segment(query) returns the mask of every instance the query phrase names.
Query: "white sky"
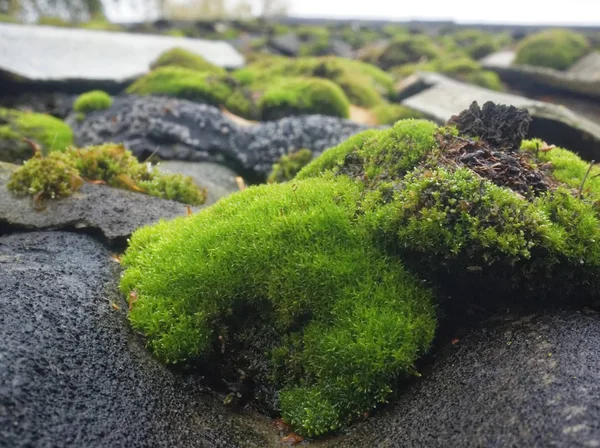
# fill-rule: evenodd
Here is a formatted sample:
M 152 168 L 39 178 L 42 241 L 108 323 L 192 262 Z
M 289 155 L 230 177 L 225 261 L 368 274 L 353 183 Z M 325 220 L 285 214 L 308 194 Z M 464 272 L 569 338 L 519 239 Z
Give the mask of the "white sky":
M 432 20 L 453 20 L 461 23 L 476 22 L 480 23 L 580 25 L 600 25 L 600 0 L 508 0 L 329 0 L 286 0 L 290 6 L 290 15 L 304 17 L 365 19 L 409 20 L 417 19 Z M 137 0 L 139 7 L 114 7 L 115 3 L 124 6 L 122 2 L 108 0 L 109 17 L 118 21 L 143 20 L 139 13 L 148 5 L 147 0 Z M 256 13 L 260 12 L 261 0 L 250 0 Z M 226 0 L 231 3 L 236 0 Z

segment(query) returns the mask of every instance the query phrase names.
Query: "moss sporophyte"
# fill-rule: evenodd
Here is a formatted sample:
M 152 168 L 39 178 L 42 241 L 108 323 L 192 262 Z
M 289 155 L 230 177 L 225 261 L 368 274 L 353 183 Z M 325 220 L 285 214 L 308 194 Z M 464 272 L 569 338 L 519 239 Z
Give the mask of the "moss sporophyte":
M 133 235 L 122 261 L 124 272 L 119 286 L 125 295 L 136 292 L 129 318 L 134 329 L 144 334 L 151 351 L 165 363 L 220 366 L 219 374 L 228 382 L 241 381 L 238 372 L 254 383 L 254 399 L 261 409 L 279 415 L 301 435 L 314 436 L 342 429 L 390 398 L 398 380 L 414 375 L 416 363 L 431 346 L 439 315 L 467 314 L 470 306 L 500 309 L 508 302 L 540 306 L 559 302 L 571 305 L 597 299 L 600 276 L 600 223 L 597 178 L 584 179 L 587 164 L 565 149 L 536 153 L 538 142 L 522 141 L 530 121 L 525 111 L 489 103 L 482 109 L 474 105 L 443 128 L 421 119 L 403 119 L 387 130 L 366 130 L 313 160 L 290 182 L 248 187 L 197 214 L 139 229 Z

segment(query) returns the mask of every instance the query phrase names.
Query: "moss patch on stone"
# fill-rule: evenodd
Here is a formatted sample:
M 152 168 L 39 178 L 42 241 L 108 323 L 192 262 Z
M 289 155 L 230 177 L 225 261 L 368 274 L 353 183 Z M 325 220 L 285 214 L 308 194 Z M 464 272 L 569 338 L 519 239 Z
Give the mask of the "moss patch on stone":
M 226 74 L 226 70 L 207 61 L 202 57 L 185 49 L 177 47 L 163 53 L 151 64 L 151 68 L 154 69 L 167 66 L 174 67 L 179 67 L 200 72 L 209 72 L 223 75 Z
M 515 63 L 536 66 L 547 67 L 559 70 L 565 70 L 586 54 L 590 49 L 590 45 L 587 39 L 584 35 L 568 30 L 557 30 L 544 31 L 530 35 L 521 41 L 517 49 L 517 53 Z
M 401 35 L 392 40 L 378 56 L 376 63 L 378 66 L 386 70 L 392 67 L 410 63 L 414 63 L 424 58 L 429 60 L 434 59 L 440 55 L 440 50 L 432 39 L 425 35 Z
M 74 112 L 86 114 L 93 111 L 109 109 L 113 101 L 111 96 L 105 92 L 100 90 L 95 90 L 81 94 L 75 101 L 73 106 Z
M 321 114 L 345 118 L 349 117 L 349 100 L 339 86 L 328 80 L 317 78 L 294 78 L 290 79 L 280 79 L 265 91 L 258 104 L 262 120 L 276 120 L 290 115 Z
M 298 172 L 312 160 L 312 151 L 308 149 L 301 149 L 286 155 L 282 156 L 278 162 L 273 165 L 273 168 L 267 180 L 268 183 L 279 183 L 288 181 L 295 177 Z
M 372 111 L 375 115 L 379 124 L 393 124 L 400 120 L 411 118 L 421 118 L 423 114 L 410 108 L 399 104 L 392 104 L 385 102 L 373 108 Z
M 205 203 L 206 191 L 194 184 L 192 178 L 176 174 L 166 174 L 147 163 L 140 163 L 123 145 L 107 144 L 81 149 L 69 148 L 64 152 L 52 152 L 45 157 L 38 153 L 12 174 L 8 188 L 17 194 L 31 195 L 38 199 L 54 199 L 70 195 L 83 184 L 83 180 L 99 182 L 115 187 L 194 205 Z

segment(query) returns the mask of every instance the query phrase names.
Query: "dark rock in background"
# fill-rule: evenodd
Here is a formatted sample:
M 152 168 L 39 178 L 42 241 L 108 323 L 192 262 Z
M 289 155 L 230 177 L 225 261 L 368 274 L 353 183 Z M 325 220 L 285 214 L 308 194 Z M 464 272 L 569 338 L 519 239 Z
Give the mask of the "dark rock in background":
M 72 94 L 57 92 L 31 92 L 29 93 L 0 95 L 0 107 L 44 113 L 54 116 L 61 119 L 65 119 L 71 112 L 73 103 L 77 96 Z
M 264 180 L 275 162 L 283 155 L 302 148 L 311 149 L 316 156 L 326 149 L 336 145 L 368 127 L 348 120 L 318 115 L 289 117 L 276 121 L 247 126 L 241 126 L 228 119 L 217 107 L 164 97 L 143 97 L 127 96 L 116 98 L 111 109 L 89 113 L 83 123 L 71 118 L 76 141 L 79 146 L 93 145 L 108 142 L 123 142 L 141 161 L 152 154 L 168 160 L 210 161 L 226 165 L 251 182 Z
M 283 55 L 295 57 L 299 54 L 302 43 L 298 36 L 294 33 L 286 33 L 288 34 L 273 37 L 269 40 L 268 44 L 274 49 Z
M 324 443 L 328 447 L 529 447 L 600 447 L 600 351 L 600 314 L 593 311 L 572 311 L 564 310 L 524 316 L 501 316 L 478 327 L 436 354 L 434 364 L 422 372 L 423 376 L 399 392 L 396 402 L 379 414 L 351 429 L 349 435 Z
M 207 447 L 270 447 L 278 438 L 265 417 L 232 412 L 224 407 L 221 399 L 203 389 L 199 376 L 173 372 L 151 357 L 142 340 L 131 331 L 126 316 L 127 305 L 114 290 L 116 264 L 107 250 L 90 236 L 61 232 L 33 232 L 0 237 L 0 434 L 0 446 L 7 447 Z

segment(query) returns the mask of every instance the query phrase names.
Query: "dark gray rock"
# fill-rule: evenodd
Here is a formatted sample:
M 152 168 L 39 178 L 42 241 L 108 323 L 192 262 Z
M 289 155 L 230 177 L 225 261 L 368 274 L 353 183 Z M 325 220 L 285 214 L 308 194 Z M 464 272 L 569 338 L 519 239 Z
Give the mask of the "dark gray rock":
M 71 196 L 58 200 L 45 201 L 41 210 L 35 205 L 30 197 L 16 198 L 6 187 L 12 170 L 17 167 L 14 165 L 0 163 L 0 228 L 5 227 L 23 229 L 84 229 L 99 232 L 111 243 L 122 244 L 137 227 L 157 222 L 160 218 L 169 219 L 187 213 L 185 205 L 180 203 L 101 185 L 85 184 Z M 194 207 L 198 211 L 201 207 Z
M 331 54 L 341 57 L 348 58 L 350 59 L 354 57 L 355 53 L 351 45 L 342 40 L 338 39 L 333 39 L 330 41 L 330 45 L 329 49 Z
M 556 311 L 522 317 L 503 317 L 480 326 L 454 344 L 450 344 L 438 354 L 433 365 L 422 373 L 422 378 L 400 391 L 396 402 L 381 413 L 354 427 L 349 435 L 324 443 L 328 447 L 498 447 L 600 447 L 600 351 L 600 316 L 597 312 Z
M 101 31 L 43 26 L 0 24 L 0 69 L 30 81 L 58 82 L 85 81 L 97 83 L 122 83 L 135 78 L 148 71 L 150 65 L 161 53 L 174 47 L 182 47 L 201 56 L 216 65 L 231 68 L 240 68 L 244 63 L 244 59 L 229 43 L 187 38 Z
M 270 39 L 268 43 L 271 47 L 280 53 L 287 56 L 296 56 L 299 54 L 302 43 L 298 36 L 294 33 L 290 33 L 283 35 L 275 36 Z
M 37 93 L 6 94 L 0 93 L 0 107 L 44 113 L 63 119 L 64 119 L 72 112 L 72 106 L 76 96 L 67 93 L 53 92 L 35 92 Z
M 110 109 L 88 114 L 83 123 L 71 118 L 77 144 L 81 146 L 104 143 L 108 141 L 122 142 L 141 159 L 155 153 L 163 159 L 171 159 L 214 162 L 224 164 L 251 181 L 263 180 L 270 171 L 272 166 L 282 155 L 298 149 L 309 148 L 316 155 L 368 127 L 348 120 L 318 115 L 289 117 L 276 121 L 247 126 L 241 126 L 228 119 L 217 107 L 164 97 L 143 97 L 128 96 L 116 98 Z
M 102 245 L 89 236 L 62 232 L 34 232 L 0 237 L 0 413 L 0 447 L 26 447 L 263 447 L 274 446 L 277 436 L 265 418 L 249 414 L 237 414 L 223 407 L 222 400 L 202 388 L 200 378 L 171 371 L 150 356 L 141 339 L 129 329 L 126 314 L 127 305 L 114 290 L 116 264 Z
M 164 171 L 181 174 L 192 177 L 196 183 L 208 189 L 207 199 L 204 205 L 207 206 L 215 203 L 221 198 L 239 190 L 239 186 L 236 182 L 237 173 L 220 164 L 208 162 L 167 161 L 159 163 L 159 168 Z

